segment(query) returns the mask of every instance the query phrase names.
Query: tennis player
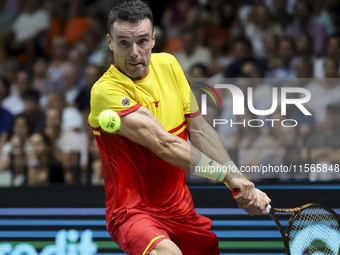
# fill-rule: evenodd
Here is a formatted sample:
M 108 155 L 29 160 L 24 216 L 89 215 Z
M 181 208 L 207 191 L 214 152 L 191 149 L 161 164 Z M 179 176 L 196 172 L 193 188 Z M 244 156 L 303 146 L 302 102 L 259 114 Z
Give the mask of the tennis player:
M 155 36 L 152 13 L 146 4 L 138 0 L 123 1 L 109 12 L 109 33 L 107 37 L 108 44 L 114 55 L 114 63 L 108 70 L 94 85 L 91 92 L 91 112 L 89 116 L 89 122 L 93 129 L 100 153 L 106 193 L 106 214 L 107 228 L 111 236 L 121 249 L 129 255 L 149 254 L 154 255 L 219 255 L 217 236 L 210 230 L 212 223 L 210 219 L 196 214 L 190 192 L 185 183 L 185 171 L 226 183 L 230 188 L 238 188 L 242 191 L 235 197 L 240 207 L 244 208 L 251 215 L 264 213 L 266 206 L 270 201 L 264 193 L 255 188 L 253 184 L 238 173 L 231 173 L 227 171 L 221 171 L 212 174 L 200 171 L 200 167 L 233 165 L 220 139 L 212 127 L 204 121 L 181 68 L 173 56 L 165 53 L 150 54 L 155 44 Z M 121 115 L 121 128 L 113 134 L 101 131 L 97 118 L 101 112 L 109 108 Z M 190 147 L 187 141 L 187 134 L 194 147 Z

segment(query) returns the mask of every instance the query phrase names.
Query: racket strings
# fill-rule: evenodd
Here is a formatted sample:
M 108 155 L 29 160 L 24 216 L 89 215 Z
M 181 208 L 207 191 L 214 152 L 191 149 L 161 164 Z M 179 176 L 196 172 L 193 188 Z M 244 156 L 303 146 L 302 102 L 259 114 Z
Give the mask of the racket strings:
M 318 207 L 310 207 L 301 211 L 293 220 L 289 234 L 289 244 L 292 255 L 297 254 L 301 255 L 302 254 L 337 254 L 339 249 L 340 241 L 340 228 L 337 220 L 333 214 L 322 208 Z

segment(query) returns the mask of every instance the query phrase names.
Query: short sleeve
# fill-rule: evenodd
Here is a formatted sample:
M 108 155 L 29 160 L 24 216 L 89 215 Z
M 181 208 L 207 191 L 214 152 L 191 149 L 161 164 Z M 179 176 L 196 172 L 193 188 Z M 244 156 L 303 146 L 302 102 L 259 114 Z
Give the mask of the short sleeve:
M 118 115 L 122 116 L 132 112 L 138 109 L 142 105 L 139 105 L 123 87 L 118 84 L 111 83 L 107 84 L 103 82 L 94 85 L 91 91 L 91 98 L 90 102 L 91 110 L 89 117 L 89 122 L 92 127 L 99 127 L 98 117 L 101 112 L 105 110 L 112 110 L 119 114 Z
M 195 97 L 191 89 L 182 69 L 177 60 L 173 57 L 173 64 L 176 74 L 178 87 L 180 91 L 183 108 L 184 113 L 186 117 L 189 117 L 195 115 L 199 113 L 199 108 Z

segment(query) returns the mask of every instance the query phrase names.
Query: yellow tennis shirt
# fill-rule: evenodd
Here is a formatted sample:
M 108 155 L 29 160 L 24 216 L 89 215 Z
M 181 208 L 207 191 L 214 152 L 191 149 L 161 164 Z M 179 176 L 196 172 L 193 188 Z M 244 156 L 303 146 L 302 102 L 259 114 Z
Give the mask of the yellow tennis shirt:
M 102 131 L 98 122 L 98 116 L 104 110 L 110 109 L 123 116 L 132 112 L 143 106 L 149 109 L 167 131 L 186 140 L 187 136 L 186 118 L 196 116 L 200 114 L 196 100 L 191 96 L 192 92 L 181 68 L 177 61 L 172 55 L 165 53 L 158 53 L 151 56 L 148 75 L 141 80 L 133 81 L 113 65 L 108 70 L 94 85 L 91 91 L 91 111 L 89 117 L 89 122 L 95 135 L 101 158 L 106 195 L 107 228 L 111 230 L 126 218 L 136 213 L 144 213 L 162 215 L 191 215 L 195 213 L 191 195 L 185 183 L 185 172 L 169 164 L 146 148 L 130 140 L 118 131 L 112 134 Z

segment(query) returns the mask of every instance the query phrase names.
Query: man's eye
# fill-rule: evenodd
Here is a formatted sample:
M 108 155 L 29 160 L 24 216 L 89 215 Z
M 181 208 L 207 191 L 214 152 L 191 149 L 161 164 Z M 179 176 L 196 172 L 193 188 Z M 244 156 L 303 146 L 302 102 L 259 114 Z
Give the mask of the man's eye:
M 139 42 L 139 44 L 143 44 L 147 42 L 147 40 L 145 39 L 141 39 Z
M 126 41 L 120 41 L 120 44 L 123 46 L 128 46 L 130 44 Z

